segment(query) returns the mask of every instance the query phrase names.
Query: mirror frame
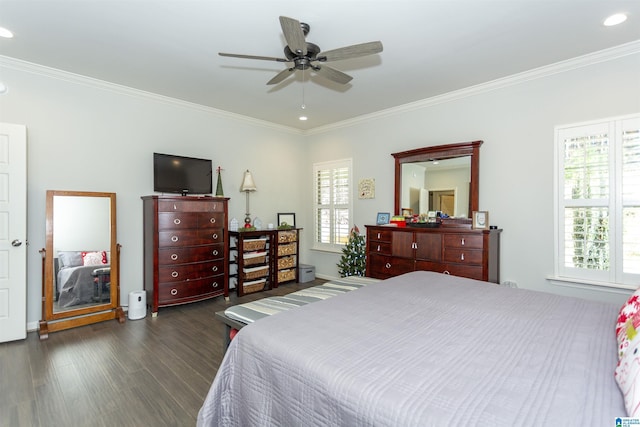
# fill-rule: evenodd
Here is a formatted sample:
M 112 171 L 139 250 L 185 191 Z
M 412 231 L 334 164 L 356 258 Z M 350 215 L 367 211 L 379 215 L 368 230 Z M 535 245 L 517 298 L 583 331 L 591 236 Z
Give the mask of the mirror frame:
M 120 304 L 119 274 L 120 246 L 117 242 L 116 215 L 116 194 L 103 192 L 69 191 L 46 190 L 46 232 L 45 249 L 41 250 L 43 257 L 43 284 L 42 317 L 39 330 L 40 339 L 47 339 L 49 333 L 112 319 L 116 319 L 122 324 L 125 320 L 124 312 Z M 98 303 L 93 306 L 54 312 L 54 234 L 54 200 L 55 196 L 95 197 L 110 198 L 110 242 L 109 249 L 111 254 L 110 265 L 111 270 L 110 275 L 111 282 L 110 291 L 110 299 L 108 303 Z
M 394 215 L 400 215 L 401 193 L 401 166 L 405 163 L 422 162 L 436 159 L 441 160 L 467 156 L 471 156 L 470 207 L 470 217 L 473 211 L 479 210 L 479 150 L 484 141 L 479 140 L 475 141 L 450 144 L 420 148 L 396 153 L 391 153 L 395 160 L 395 183 L 394 206 Z M 460 221 L 467 221 L 467 219 L 461 219 Z

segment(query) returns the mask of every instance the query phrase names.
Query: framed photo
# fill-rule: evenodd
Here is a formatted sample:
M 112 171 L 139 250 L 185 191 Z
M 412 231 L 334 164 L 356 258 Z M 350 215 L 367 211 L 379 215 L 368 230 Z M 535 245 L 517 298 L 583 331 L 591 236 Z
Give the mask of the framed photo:
M 277 216 L 278 226 L 282 226 L 284 222 L 288 226 L 292 226 L 290 227 L 295 228 L 295 213 L 278 213 Z
M 367 178 L 359 181 L 358 187 L 359 199 L 375 199 L 375 179 L 371 178 Z
M 472 229 L 489 229 L 489 213 L 486 211 L 473 211 L 472 220 Z
M 376 224 L 378 225 L 382 225 L 387 224 L 390 222 L 390 213 L 378 213 L 377 216 Z

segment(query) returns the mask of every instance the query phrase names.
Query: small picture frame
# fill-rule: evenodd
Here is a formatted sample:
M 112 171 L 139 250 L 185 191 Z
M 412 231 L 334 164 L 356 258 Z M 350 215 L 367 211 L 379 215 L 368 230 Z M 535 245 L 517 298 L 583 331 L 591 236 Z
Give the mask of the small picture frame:
M 489 215 L 488 211 L 473 211 L 472 216 L 472 229 L 490 229 L 489 222 Z
M 295 213 L 278 213 L 277 216 L 277 224 L 279 227 L 283 225 L 283 223 L 286 223 L 286 225 L 295 228 Z
M 407 217 L 412 217 L 413 215 L 413 209 L 409 208 L 402 208 L 401 211 L 401 215 L 406 218 Z
M 378 225 L 382 225 L 389 224 L 390 220 L 390 213 L 378 213 L 377 216 L 376 224 Z

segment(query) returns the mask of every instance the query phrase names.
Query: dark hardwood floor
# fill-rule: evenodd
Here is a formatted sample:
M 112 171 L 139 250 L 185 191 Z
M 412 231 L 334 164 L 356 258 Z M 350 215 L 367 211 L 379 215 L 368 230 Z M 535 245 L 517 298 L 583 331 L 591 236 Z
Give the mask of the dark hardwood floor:
M 123 324 L 109 321 L 50 334 L 48 341 L 40 341 L 36 332 L 29 333 L 26 340 L 0 344 L 0 426 L 194 426 L 200 408 L 223 357 L 223 324 L 214 318 L 214 313 L 232 305 L 274 295 L 281 295 L 323 283 L 318 279 L 304 284 L 285 284 L 276 289 L 252 294 L 239 298 L 232 293 L 230 302 L 225 302 L 223 297 L 196 303 L 159 309 L 158 318 L 147 317 L 140 320 L 128 320 Z

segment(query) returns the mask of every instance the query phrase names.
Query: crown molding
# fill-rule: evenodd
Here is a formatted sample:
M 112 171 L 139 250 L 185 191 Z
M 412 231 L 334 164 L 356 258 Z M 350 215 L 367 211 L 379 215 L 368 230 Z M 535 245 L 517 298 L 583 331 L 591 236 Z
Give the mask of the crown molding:
M 398 106 L 327 125 L 310 129 L 304 132 L 305 135 L 318 134 L 363 123 L 431 107 L 440 104 L 474 96 L 530 81 L 613 60 L 623 57 L 640 53 L 640 39 L 622 45 L 577 57 L 509 76 L 455 91 Z
M 71 83 L 128 96 L 136 97 L 190 109 L 196 110 L 215 115 L 219 117 L 243 122 L 271 129 L 298 135 L 302 135 L 303 131 L 289 127 L 227 111 L 190 102 L 137 89 L 65 71 L 29 62 L 6 56 L 0 55 L 0 67 L 3 67 L 59 80 Z
M 545 66 L 455 91 L 398 106 L 327 125 L 306 130 L 302 130 L 214 108 L 124 86 L 36 64 L 10 57 L 0 55 L 0 66 L 86 86 L 129 96 L 137 97 L 205 112 L 220 117 L 297 135 L 310 135 L 324 133 L 330 131 L 422 109 L 428 108 L 432 106 L 465 98 L 565 72 L 620 58 L 626 56 L 640 53 L 640 39 L 625 44 Z

